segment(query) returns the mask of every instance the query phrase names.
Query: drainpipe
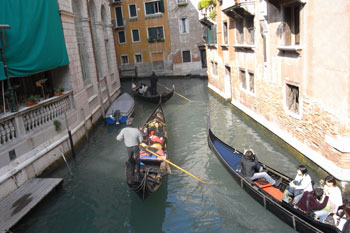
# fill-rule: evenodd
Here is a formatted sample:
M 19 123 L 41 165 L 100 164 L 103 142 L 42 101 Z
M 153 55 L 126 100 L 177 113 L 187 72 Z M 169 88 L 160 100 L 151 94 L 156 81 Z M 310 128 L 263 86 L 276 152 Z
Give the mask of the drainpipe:
M 100 101 L 102 117 L 105 118 L 105 112 L 102 95 L 101 93 L 100 84 L 99 70 L 98 68 L 97 61 L 96 50 L 93 35 L 92 29 L 93 30 L 90 13 L 89 6 L 89 2 L 90 1 L 86 0 L 87 9 L 89 26 L 90 26 L 90 33 L 92 44 L 93 53 L 96 73 L 97 75 L 97 81 L 98 85 L 97 86 L 98 90 L 98 94 Z

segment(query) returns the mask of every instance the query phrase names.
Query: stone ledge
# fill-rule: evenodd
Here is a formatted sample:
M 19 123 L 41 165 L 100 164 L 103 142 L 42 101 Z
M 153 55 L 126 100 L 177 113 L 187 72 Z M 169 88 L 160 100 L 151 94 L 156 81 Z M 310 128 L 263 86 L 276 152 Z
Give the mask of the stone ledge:
M 336 139 L 333 138 L 327 135 L 325 137 L 325 142 L 332 146 L 333 147 L 337 150 L 343 153 L 350 153 L 350 137 L 339 137 Z

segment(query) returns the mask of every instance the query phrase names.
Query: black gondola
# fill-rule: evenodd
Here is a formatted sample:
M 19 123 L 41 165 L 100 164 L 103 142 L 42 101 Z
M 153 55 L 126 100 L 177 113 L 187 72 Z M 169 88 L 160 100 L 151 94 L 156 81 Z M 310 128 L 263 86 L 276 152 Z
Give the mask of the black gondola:
M 159 94 L 159 93 L 155 95 L 151 95 L 150 92 L 151 91 L 148 91 L 144 94 L 139 93 L 138 88 L 132 88 L 134 95 L 143 100 L 148 102 L 155 103 L 159 103 L 160 101 L 163 103 L 164 103 L 170 99 L 173 95 L 175 91 L 175 86 L 173 85 L 172 89 L 167 92 L 166 92 Z
M 270 185 L 261 185 L 257 182 L 253 182 L 245 178 L 239 173 L 240 161 L 243 154 L 234 148 L 228 145 L 215 136 L 209 127 L 208 132 L 208 143 L 209 147 L 216 155 L 240 186 L 250 195 L 267 209 L 296 230 L 296 231 L 308 233 L 313 232 L 326 232 L 332 233 L 341 232 L 338 228 L 330 224 L 317 221 L 311 216 L 293 207 L 292 205 L 282 201 L 283 191 L 292 179 L 267 166 L 262 164 L 267 173 L 276 180 L 281 177 L 283 181 L 281 183 L 277 188 Z
M 167 128 L 163 111 L 161 102 L 159 104 L 150 116 L 146 122 L 143 127 L 145 133 L 144 136 L 144 142 L 147 146 L 147 150 L 143 148 L 145 147 L 140 146 L 140 173 L 137 178 L 132 175 L 132 171 L 128 165 L 126 167 L 126 180 L 129 187 L 137 193 L 143 198 L 147 197 L 151 193 L 155 192 L 160 186 L 164 177 L 165 176 L 170 173 L 170 168 L 168 164 L 162 159 L 146 151 L 149 150 L 157 154 L 162 156 L 164 159 L 168 159 L 167 142 Z M 157 121 L 158 125 L 163 129 L 163 137 L 156 136 L 152 133 L 152 129 Z

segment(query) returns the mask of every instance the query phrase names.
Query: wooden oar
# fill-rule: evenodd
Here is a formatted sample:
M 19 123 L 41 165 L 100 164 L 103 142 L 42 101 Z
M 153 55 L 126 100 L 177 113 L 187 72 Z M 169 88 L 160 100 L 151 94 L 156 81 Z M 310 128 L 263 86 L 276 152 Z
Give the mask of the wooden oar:
M 144 143 L 141 143 L 140 145 L 143 149 L 152 154 L 172 165 L 180 170 L 196 179 L 203 183 L 207 183 L 189 172 L 175 164 L 166 159 L 154 152 L 148 149 L 147 147 L 150 147 Z
M 182 98 L 188 101 L 189 102 L 193 102 L 191 100 L 178 93 L 175 91 L 173 92 Z M 158 82 L 159 85 L 168 90 L 172 90 L 171 89 L 159 83 Z

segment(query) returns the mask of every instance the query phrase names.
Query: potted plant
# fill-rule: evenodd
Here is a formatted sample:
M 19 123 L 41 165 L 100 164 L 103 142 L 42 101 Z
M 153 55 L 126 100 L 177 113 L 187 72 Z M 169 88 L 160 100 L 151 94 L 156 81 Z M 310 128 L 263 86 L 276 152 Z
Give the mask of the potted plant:
M 53 123 L 55 127 L 55 130 L 58 131 L 61 129 L 61 122 L 59 120 L 55 120 Z
M 55 95 L 55 96 L 59 96 L 62 95 L 62 94 L 64 90 L 64 88 L 56 88 L 54 89 Z
M 183 6 L 187 6 L 189 4 L 186 2 L 180 2 L 182 3 L 178 3 L 176 4 L 180 7 Z
M 26 100 L 26 106 L 27 106 L 29 107 L 34 105 L 37 104 L 40 99 L 40 96 L 36 95 L 33 95 L 29 96 Z
M 165 40 L 165 38 L 159 38 L 158 37 L 157 42 L 164 42 Z

